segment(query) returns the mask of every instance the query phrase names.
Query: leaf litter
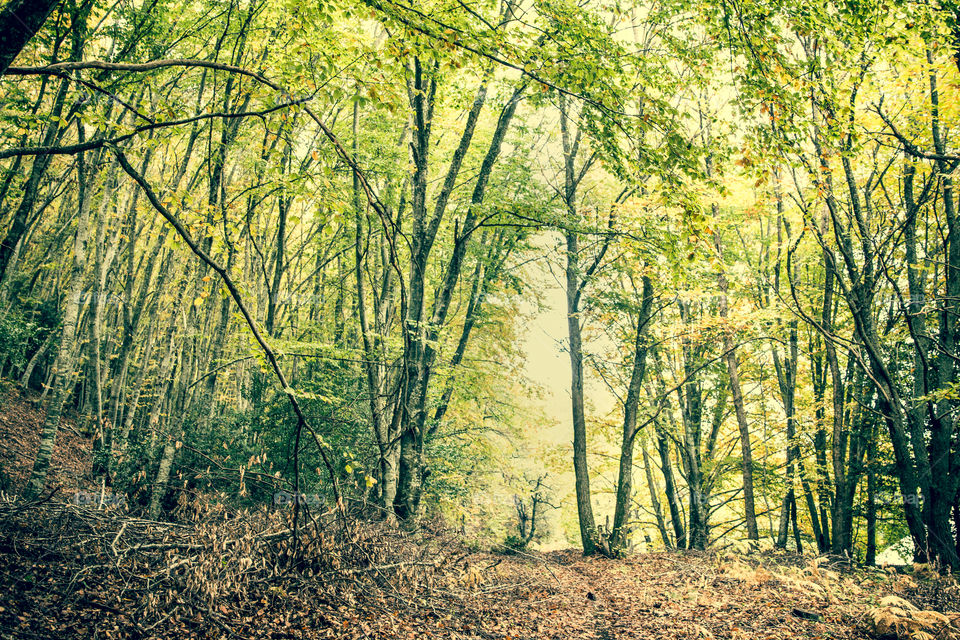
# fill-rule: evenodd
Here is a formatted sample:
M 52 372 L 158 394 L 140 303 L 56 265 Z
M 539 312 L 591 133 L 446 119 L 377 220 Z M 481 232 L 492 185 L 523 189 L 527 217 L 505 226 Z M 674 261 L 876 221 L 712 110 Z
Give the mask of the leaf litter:
M 715 639 L 884 638 L 955 640 L 960 637 L 957 581 L 919 565 L 904 572 L 854 568 L 845 563 L 783 553 L 663 552 L 632 555 L 623 559 L 585 558 L 576 550 L 508 556 L 474 549 L 433 521 L 411 533 L 389 524 L 326 514 L 313 517 L 293 540 L 287 512 L 233 512 L 222 508 L 183 504 L 176 524 L 136 519 L 118 510 L 49 502 L 0 502 L 0 638 L 295 638 L 407 638 L 528 640 L 539 639 L 599 640 L 653 638 Z

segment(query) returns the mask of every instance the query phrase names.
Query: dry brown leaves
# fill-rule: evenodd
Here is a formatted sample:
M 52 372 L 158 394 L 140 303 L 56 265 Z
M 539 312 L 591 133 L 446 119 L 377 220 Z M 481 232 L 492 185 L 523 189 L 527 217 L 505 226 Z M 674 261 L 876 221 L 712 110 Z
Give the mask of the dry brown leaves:
M 876 637 L 903 640 L 957 640 L 960 636 L 960 612 L 940 612 L 920 609 L 905 599 L 893 594 L 880 599 L 878 605 L 867 609 L 867 616 L 870 630 Z
M 741 555 L 716 553 L 653 553 L 617 560 L 584 557 L 575 551 L 510 557 L 471 551 L 433 522 L 410 534 L 387 524 L 322 518 L 292 541 L 285 513 L 238 513 L 183 504 L 181 514 L 187 522 L 163 524 L 71 504 L 0 504 L 0 592 L 7 594 L 0 605 L 0 638 L 404 638 L 532 640 L 547 639 L 601 640 L 643 638 L 867 638 L 878 630 L 917 640 L 952 637 L 913 610 L 893 621 L 873 622 L 866 608 L 874 594 L 894 591 L 932 602 L 932 591 L 922 591 L 923 576 L 911 576 L 917 587 L 907 594 L 903 577 L 875 571 L 859 572 L 789 555 Z

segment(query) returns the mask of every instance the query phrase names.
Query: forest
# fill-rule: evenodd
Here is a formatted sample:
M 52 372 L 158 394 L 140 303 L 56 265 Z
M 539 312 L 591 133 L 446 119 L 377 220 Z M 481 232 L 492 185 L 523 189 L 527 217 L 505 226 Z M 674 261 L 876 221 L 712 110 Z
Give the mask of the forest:
M 785 600 L 789 624 L 847 624 L 837 637 L 960 638 L 960 589 L 950 575 L 960 569 L 960 211 L 953 181 L 960 159 L 960 2 L 942 0 L 7 0 L 0 14 L 0 574 L 20 604 L 0 607 L 0 627 L 19 637 L 51 637 L 54 620 L 86 620 L 89 637 L 349 637 L 421 637 L 558 638 L 581 623 L 599 638 L 653 637 L 649 597 L 628 615 L 638 626 L 620 630 L 611 603 L 637 585 L 589 586 L 560 612 L 595 606 L 587 621 L 509 631 L 483 625 L 492 611 L 541 598 L 533 583 L 571 599 L 567 579 L 611 584 L 609 574 L 648 575 L 648 590 L 669 568 L 714 595 L 736 582 Z M 358 591 L 329 611 L 374 611 L 380 627 L 310 618 L 331 635 L 267 635 L 252 612 L 259 589 L 279 619 L 342 596 L 339 579 Z M 898 601 L 869 601 L 869 631 L 860 618 L 772 592 L 799 580 L 828 607 L 889 590 Z M 758 628 L 725 632 L 695 617 L 661 637 L 760 637 Z M 456 582 L 459 628 L 425 604 Z M 418 612 L 393 617 L 440 627 L 384 628 L 384 607 Z M 916 621 L 930 613 L 948 617 L 932 630 Z M 670 601 L 688 602 L 666 579 Z

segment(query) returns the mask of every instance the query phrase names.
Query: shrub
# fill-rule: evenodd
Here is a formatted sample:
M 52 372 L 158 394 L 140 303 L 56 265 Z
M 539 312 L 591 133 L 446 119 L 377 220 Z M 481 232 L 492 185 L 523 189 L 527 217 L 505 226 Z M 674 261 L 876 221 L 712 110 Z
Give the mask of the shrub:
M 508 534 L 505 538 L 502 547 L 505 554 L 510 555 L 525 551 L 527 546 L 527 542 L 514 534 Z
M 0 362 L 0 371 L 21 372 L 29 360 L 28 354 L 34 350 L 40 328 L 37 323 L 26 318 L 24 314 L 18 309 L 0 312 L 0 353 L 4 354 L 4 360 Z

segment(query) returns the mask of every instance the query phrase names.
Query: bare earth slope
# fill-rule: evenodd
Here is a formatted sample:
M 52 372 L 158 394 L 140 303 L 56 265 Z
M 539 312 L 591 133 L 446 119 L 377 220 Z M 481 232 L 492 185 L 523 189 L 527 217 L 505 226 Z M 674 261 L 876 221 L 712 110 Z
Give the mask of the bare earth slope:
M 0 490 L 9 493 L 18 493 L 26 484 L 39 446 L 40 434 L 45 414 L 39 406 L 39 394 L 32 392 L 23 392 L 17 386 L 5 381 L 0 381 L 3 385 L 0 389 Z M 48 487 L 69 498 L 76 489 L 89 483 L 88 475 L 91 467 L 92 448 L 90 439 L 77 433 L 72 419 L 64 417 L 58 434 L 50 469 Z

